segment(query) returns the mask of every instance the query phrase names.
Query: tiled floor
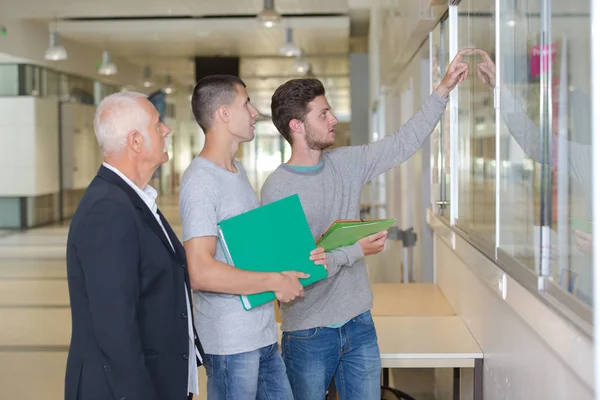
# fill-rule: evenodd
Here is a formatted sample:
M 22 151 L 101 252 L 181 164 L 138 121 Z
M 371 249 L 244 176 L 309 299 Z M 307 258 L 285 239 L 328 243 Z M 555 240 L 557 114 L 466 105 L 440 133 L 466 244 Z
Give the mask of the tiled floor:
M 68 225 L 42 228 L 23 232 L 12 232 L 7 235 L 0 235 L 0 398 L 15 400 L 64 400 L 63 390 L 65 367 L 71 329 L 71 323 L 66 275 L 65 248 Z M 399 377 L 394 373 L 393 380 L 404 382 L 403 388 L 409 386 L 414 389 L 411 393 L 425 392 L 418 400 L 432 400 L 431 389 L 433 381 L 433 372 L 424 370 L 410 372 L 405 370 Z M 168 196 L 159 199 L 159 207 L 178 235 L 182 235 L 176 196 Z M 204 369 L 199 368 L 201 396 L 195 396 L 196 400 L 206 400 L 206 379 Z

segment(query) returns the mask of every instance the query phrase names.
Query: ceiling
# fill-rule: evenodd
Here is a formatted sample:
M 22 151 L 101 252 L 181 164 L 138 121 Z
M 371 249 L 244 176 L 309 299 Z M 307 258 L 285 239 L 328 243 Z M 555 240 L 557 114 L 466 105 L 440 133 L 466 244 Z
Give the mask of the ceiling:
M 245 15 L 255 15 L 263 9 L 263 0 L 168 0 L 105 0 L 101 2 L 94 0 L 48 0 L 41 2 L 37 0 L 21 0 L 17 3 L 12 0 L 2 0 L 3 4 L 12 6 L 3 10 L 3 16 L 14 18 L 33 18 L 38 19 L 53 18 L 125 17 L 189 15 L 194 16 Z M 349 0 L 275 0 L 275 8 L 283 14 L 322 13 L 347 13 L 349 9 Z
M 282 24 L 273 28 L 265 28 L 259 25 L 255 17 L 263 8 L 263 0 L 172 0 L 168 1 L 148 0 L 48 0 L 41 2 L 37 0 L 0 0 L 3 17 L 31 20 L 57 28 L 61 36 L 92 47 L 109 50 L 114 57 L 123 58 L 138 66 L 149 65 L 158 84 L 163 83 L 167 73 L 183 89 L 195 84 L 193 56 L 240 56 L 240 76 L 247 84 L 254 99 L 266 99 L 256 106 L 263 112 L 268 110 L 272 93 L 283 82 L 299 75 L 292 70 L 294 59 L 278 56 L 278 49 L 284 41 L 284 27 L 292 27 L 295 43 L 303 49 L 306 59 L 311 65 L 313 74 L 325 83 L 333 108 L 343 107 L 342 113 L 349 113 L 349 75 L 348 56 L 352 36 L 351 27 L 360 27 L 361 35 L 368 35 L 368 24 L 370 0 L 275 0 L 275 7 L 283 16 Z

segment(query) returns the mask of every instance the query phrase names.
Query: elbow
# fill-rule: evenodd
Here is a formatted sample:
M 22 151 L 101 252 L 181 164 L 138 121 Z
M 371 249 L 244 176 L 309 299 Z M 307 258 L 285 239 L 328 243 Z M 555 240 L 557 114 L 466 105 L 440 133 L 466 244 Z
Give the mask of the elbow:
M 202 280 L 190 275 L 190 285 L 192 290 L 202 290 L 204 289 L 202 285 Z
M 199 290 L 204 291 L 208 289 L 206 284 L 207 280 L 204 273 L 202 273 L 201 269 L 195 268 L 189 268 L 189 273 L 190 285 L 192 290 Z

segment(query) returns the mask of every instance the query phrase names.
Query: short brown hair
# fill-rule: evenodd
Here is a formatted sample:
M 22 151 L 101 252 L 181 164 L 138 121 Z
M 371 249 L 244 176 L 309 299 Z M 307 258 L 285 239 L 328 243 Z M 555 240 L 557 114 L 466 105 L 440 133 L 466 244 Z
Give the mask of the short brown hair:
M 246 87 L 245 83 L 238 77 L 231 75 L 209 75 L 199 80 L 194 89 L 191 103 L 193 115 L 198 123 L 205 133 L 211 127 L 213 120 L 213 116 L 219 106 L 232 104 L 237 93 L 237 85 Z
M 309 111 L 308 104 L 317 97 L 325 95 L 325 89 L 322 83 L 318 79 L 308 78 L 294 79 L 289 81 L 278 87 L 272 97 L 271 102 L 272 119 L 274 124 L 282 136 L 292 145 L 292 140 L 289 123 L 293 119 L 297 119 L 303 121 Z

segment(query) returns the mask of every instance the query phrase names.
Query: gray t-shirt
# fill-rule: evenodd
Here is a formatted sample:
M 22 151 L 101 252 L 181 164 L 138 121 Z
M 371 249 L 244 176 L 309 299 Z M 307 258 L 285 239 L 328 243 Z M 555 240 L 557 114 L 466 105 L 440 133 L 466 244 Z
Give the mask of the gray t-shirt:
M 183 238 L 184 242 L 196 237 L 214 236 L 218 238 L 217 225 L 220 221 L 242 214 L 259 206 L 259 201 L 249 182 L 243 166 L 235 160 L 238 173 L 230 172 L 201 157 L 196 157 L 183 174 L 180 191 L 180 210 L 183 227 Z M 277 342 L 277 329 L 273 304 L 269 303 L 249 311 L 244 311 L 239 295 L 223 294 L 200 291 L 193 291 L 195 325 L 206 353 L 218 355 L 236 354 L 255 350 Z M 215 259 L 227 264 L 221 245 L 217 244 Z

